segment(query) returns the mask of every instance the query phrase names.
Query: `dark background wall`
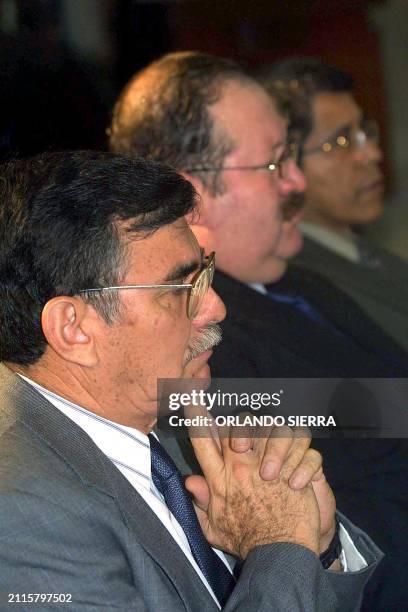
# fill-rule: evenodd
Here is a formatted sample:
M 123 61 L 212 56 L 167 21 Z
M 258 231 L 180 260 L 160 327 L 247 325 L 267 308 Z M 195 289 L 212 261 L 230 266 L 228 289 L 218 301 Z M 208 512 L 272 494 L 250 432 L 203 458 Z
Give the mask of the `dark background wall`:
M 152 0 L 0 0 L 0 55 L 1 75 L 0 156 L 27 155 L 49 148 L 103 148 L 107 145 L 105 133 L 113 103 L 122 86 L 134 72 L 165 52 L 178 49 L 195 49 L 234 57 L 253 65 L 273 61 L 286 56 L 303 54 L 319 56 L 353 73 L 357 83 L 356 96 L 368 115 L 377 119 L 381 125 L 389 199 L 393 203 L 386 218 L 372 231 L 374 237 L 404 254 L 408 251 L 405 226 L 408 218 L 404 197 L 408 190 L 407 174 L 408 162 L 408 119 L 404 104 L 408 99 L 405 81 L 408 33 L 408 6 L 404 0 L 291 0 L 272 2 L 268 0 L 170 0 L 163 2 Z

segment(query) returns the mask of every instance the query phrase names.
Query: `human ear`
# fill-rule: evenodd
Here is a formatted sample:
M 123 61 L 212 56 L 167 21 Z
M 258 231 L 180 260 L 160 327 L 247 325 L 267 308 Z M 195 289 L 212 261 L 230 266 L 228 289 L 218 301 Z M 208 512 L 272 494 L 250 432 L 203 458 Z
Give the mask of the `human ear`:
M 43 332 L 50 347 L 61 357 L 65 360 L 87 368 L 96 365 L 98 358 L 95 344 L 94 329 L 91 323 L 95 318 L 90 316 L 92 308 L 86 304 L 78 297 L 64 296 L 58 296 L 48 301 L 43 310 L 41 320 Z
M 198 194 L 197 205 L 194 209 L 186 215 L 186 220 L 195 232 L 194 228 L 203 228 L 207 227 L 209 219 L 209 214 L 208 210 L 210 203 L 211 194 L 207 188 L 197 176 L 186 173 L 182 173 L 182 176 L 192 184 Z

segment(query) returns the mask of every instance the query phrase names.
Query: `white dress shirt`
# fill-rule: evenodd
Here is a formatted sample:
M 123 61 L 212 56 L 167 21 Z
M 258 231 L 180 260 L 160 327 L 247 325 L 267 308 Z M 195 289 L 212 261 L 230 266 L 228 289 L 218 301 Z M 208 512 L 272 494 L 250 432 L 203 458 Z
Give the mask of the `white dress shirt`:
M 69 401 L 44 388 L 25 376 L 20 375 L 25 381 L 33 387 L 58 409 L 85 431 L 102 452 L 110 459 L 150 507 L 177 543 L 196 571 L 219 607 L 219 603 L 205 577 L 194 559 L 186 536 L 181 526 L 165 504 L 163 497 L 154 484 L 151 473 L 151 461 L 150 444 L 148 436 L 134 428 L 112 422 Z M 368 565 L 357 550 L 346 530 L 340 524 L 340 538 L 343 548 L 341 559 L 344 571 L 356 571 Z M 222 551 L 214 549 L 215 553 L 220 557 L 230 572 L 231 569 Z
M 176 519 L 166 506 L 163 497 L 154 484 L 151 473 L 151 459 L 150 444 L 148 436 L 134 428 L 115 423 L 83 408 L 51 392 L 24 376 L 20 376 L 31 385 L 51 403 L 84 430 L 98 447 L 115 465 L 153 511 L 177 543 L 196 571 L 219 607 L 219 603 L 206 579 L 192 555 L 190 547 L 184 531 Z M 230 571 L 232 571 L 222 551 L 214 549 Z

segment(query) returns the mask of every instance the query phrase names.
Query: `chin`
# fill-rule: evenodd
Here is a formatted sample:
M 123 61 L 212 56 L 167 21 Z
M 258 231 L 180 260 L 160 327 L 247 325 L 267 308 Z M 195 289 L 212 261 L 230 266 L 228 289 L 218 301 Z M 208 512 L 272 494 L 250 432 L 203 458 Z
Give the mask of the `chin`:
M 359 226 L 365 226 L 374 223 L 380 219 L 383 215 L 383 211 L 381 210 L 376 210 L 378 211 L 373 211 L 369 214 L 362 215 L 357 219 L 353 219 L 349 225 L 352 226 L 358 227 Z
M 384 211 L 384 207 L 382 204 L 373 209 L 371 216 L 370 214 L 370 222 L 378 221 L 383 215 Z
M 359 219 L 355 219 L 354 224 L 366 224 L 374 222 L 380 219 L 384 212 L 384 203 L 382 199 L 375 199 L 370 201 L 366 201 L 365 204 L 361 203 L 359 207 L 360 213 Z
M 303 236 L 299 228 L 297 223 L 285 231 L 284 240 L 282 239 L 278 249 L 278 253 L 281 258 L 286 259 L 293 257 L 302 249 L 303 245 Z
M 293 257 L 299 253 L 303 247 L 303 236 L 297 227 L 293 232 L 291 236 L 290 244 L 288 246 L 288 251 L 286 257 L 289 258 Z
M 267 272 L 262 279 L 258 281 L 264 284 L 273 283 L 278 281 L 282 278 L 285 273 L 287 269 L 288 263 L 286 259 L 286 255 L 285 257 L 278 256 L 280 257 L 275 256 L 273 260 L 273 264 L 269 266 L 269 268 Z

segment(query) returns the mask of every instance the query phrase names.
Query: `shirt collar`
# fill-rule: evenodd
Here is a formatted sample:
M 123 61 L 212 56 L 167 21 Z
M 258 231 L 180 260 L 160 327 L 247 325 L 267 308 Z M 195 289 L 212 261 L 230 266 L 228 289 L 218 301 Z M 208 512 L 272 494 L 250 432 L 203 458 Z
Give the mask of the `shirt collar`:
M 267 293 L 266 289 L 264 285 L 259 283 L 251 283 L 247 285 L 256 291 L 262 294 L 266 294 Z
M 50 391 L 23 375 L 17 374 L 33 387 L 51 403 L 84 430 L 105 455 L 117 464 L 121 463 L 128 466 L 140 476 L 149 489 L 152 481 L 151 474 L 151 467 L 150 444 L 148 436 L 134 428 L 113 422 L 90 411 Z
M 352 231 L 348 230 L 341 234 L 340 234 L 320 225 L 303 221 L 299 224 L 303 234 L 307 237 L 339 255 L 353 262 L 360 262 L 360 257 L 355 236 Z

